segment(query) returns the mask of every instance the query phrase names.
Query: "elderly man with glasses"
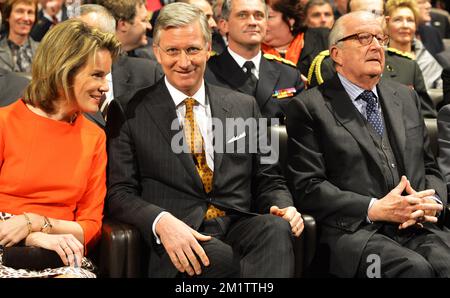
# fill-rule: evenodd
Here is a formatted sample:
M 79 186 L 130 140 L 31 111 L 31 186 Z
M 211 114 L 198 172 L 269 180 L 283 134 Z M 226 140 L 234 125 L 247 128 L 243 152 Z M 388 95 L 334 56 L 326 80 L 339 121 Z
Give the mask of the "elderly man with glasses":
M 297 206 L 316 217 L 321 228 L 321 242 L 329 247 L 330 273 L 342 277 L 450 277 L 450 234 L 448 228 L 442 227 L 443 209 L 447 201 L 447 193 L 443 178 L 428 145 L 428 138 L 420 110 L 420 100 L 415 91 L 403 85 L 381 78 L 385 64 L 383 47 L 389 42 L 379 22 L 372 13 L 359 11 L 347 14 L 337 21 L 330 35 L 330 54 L 337 72 L 335 76 L 318 87 L 310 89 L 300 95 L 289 104 L 287 116 L 287 129 L 289 137 L 289 174 Z

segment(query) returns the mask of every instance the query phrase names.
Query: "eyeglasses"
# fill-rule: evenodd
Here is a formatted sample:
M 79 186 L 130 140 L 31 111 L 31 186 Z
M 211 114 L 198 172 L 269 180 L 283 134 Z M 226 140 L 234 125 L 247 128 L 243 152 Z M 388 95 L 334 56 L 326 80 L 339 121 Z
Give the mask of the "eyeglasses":
M 365 46 L 371 44 L 372 42 L 374 37 L 377 39 L 378 43 L 382 46 L 386 46 L 389 42 L 389 36 L 384 34 L 379 34 L 375 35 L 370 33 L 364 32 L 360 33 L 357 33 L 343 38 L 337 41 L 336 43 L 347 40 L 352 39 L 357 39 L 361 45 Z
M 204 48 L 191 46 L 185 49 L 171 48 L 164 49 L 158 45 L 159 48 L 165 53 L 169 56 L 174 58 L 180 56 L 182 51 L 188 56 L 188 57 L 193 58 L 202 52 Z

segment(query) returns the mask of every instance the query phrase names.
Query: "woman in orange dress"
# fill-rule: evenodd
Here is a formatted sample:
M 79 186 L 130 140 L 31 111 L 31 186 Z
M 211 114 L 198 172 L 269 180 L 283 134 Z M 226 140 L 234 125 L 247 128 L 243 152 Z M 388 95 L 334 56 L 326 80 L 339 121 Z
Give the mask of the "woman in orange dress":
M 8 106 L 0 109 L 0 234 L 0 245 L 6 250 L 12 246 L 33 246 L 56 252 L 65 266 L 40 271 L 12 268 L 0 263 L 0 277 L 38 277 L 62 275 L 94 277 L 93 273 L 86 269 L 88 262 L 83 256 L 99 237 L 101 230 L 102 214 L 106 190 L 105 173 L 107 161 L 104 132 L 82 114 L 97 112 L 101 96 L 109 90 L 106 75 L 111 71 L 111 64 L 119 50 L 119 43 L 113 34 L 102 33 L 77 20 L 69 20 L 54 27 L 44 37 L 33 60 L 32 79 L 26 90 L 23 98 Z

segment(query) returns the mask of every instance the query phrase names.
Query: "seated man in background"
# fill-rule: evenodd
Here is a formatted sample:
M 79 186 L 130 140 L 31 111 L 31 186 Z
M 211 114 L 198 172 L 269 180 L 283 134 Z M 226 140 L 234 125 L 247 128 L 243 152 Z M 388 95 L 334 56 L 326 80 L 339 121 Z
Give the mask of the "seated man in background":
M 68 19 L 67 10 L 63 0 L 39 0 L 42 8 L 38 12 L 37 19 L 36 23 L 31 32 L 32 38 L 37 41 L 41 41 L 50 28 L 59 23 Z
M 134 50 L 141 47 L 145 47 L 148 43 L 147 31 L 152 28 L 148 18 L 148 13 L 145 4 L 145 0 L 99 0 L 98 4 L 106 7 L 116 20 L 116 35 L 120 42 L 121 42 L 123 51 L 127 52 L 129 56 L 136 56 Z
M 29 74 L 31 71 L 31 67 L 32 59 L 37 48 L 38 43 L 29 36 L 36 19 L 37 8 L 37 4 L 35 0 L 7 0 L 3 7 L 2 13 L 3 19 L 2 25 L 5 27 L 7 34 L 0 39 L 0 68 L 16 72 L 20 72 Z
M 232 89 L 255 97 L 262 114 L 265 118 L 278 118 L 280 122 L 284 122 L 285 114 L 284 108 L 288 101 L 297 93 L 303 90 L 304 85 L 301 80 L 301 75 L 292 62 L 268 54 L 262 55 L 261 46 L 266 33 L 268 16 L 267 7 L 264 0 L 225 0 L 222 9 L 222 25 L 228 36 L 228 47 L 221 55 L 213 56 L 209 60 L 205 78 L 208 83 Z
M 288 167 L 297 207 L 311 213 L 318 222 L 321 229 L 321 241 L 330 249 L 330 273 L 342 277 L 450 277 L 450 230 L 442 225 L 444 215 L 443 206 L 447 206 L 447 193 L 442 175 L 428 145 L 429 141 L 420 109 L 420 101 L 415 91 L 391 80 L 380 79 L 384 68 L 384 47 L 388 40 L 379 22 L 371 12 L 351 12 L 337 20 L 330 34 L 330 54 L 336 66 L 337 74 L 318 87 L 303 92 L 288 105 L 287 130 L 289 136 Z
M 119 106 L 113 101 L 109 110 L 107 125 L 109 164 L 107 211 L 111 217 L 138 227 L 150 251 L 149 277 L 199 276 L 204 277 L 292 277 L 294 273 L 293 236 L 298 237 L 304 228 L 300 213 L 293 206 L 292 198 L 277 163 L 265 161 L 261 151 L 267 152 L 260 141 L 256 148 L 248 148 L 258 135 L 257 128 L 267 127 L 258 124 L 226 125 L 230 121 L 260 122 L 260 112 L 253 97 L 227 89 L 205 83 L 203 77 L 211 46 L 211 34 L 205 15 L 196 7 L 183 3 L 174 3 L 165 6 L 160 12 L 155 26 L 154 52 L 166 76 L 152 87 L 141 90 L 129 103 L 124 118 Z

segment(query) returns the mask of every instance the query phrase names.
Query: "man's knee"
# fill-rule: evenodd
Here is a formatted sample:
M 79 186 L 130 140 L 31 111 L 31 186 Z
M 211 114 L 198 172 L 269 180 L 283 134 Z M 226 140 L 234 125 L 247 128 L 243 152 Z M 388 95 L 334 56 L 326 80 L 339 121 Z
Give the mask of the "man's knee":
M 278 216 L 275 216 L 270 214 L 260 215 L 260 219 L 262 223 L 260 226 L 263 228 L 265 234 L 268 233 L 273 236 L 277 237 L 284 238 L 288 237 L 291 238 L 291 228 L 289 222 L 282 218 Z
M 215 238 L 213 238 L 209 241 L 201 243 L 209 260 L 209 267 L 203 267 L 203 270 L 205 277 L 239 277 L 240 265 L 239 261 L 239 257 L 236 255 L 231 246 Z
M 435 277 L 435 275 L 434 270 L 430 264 L 425 258 L 418 254 L 414 257 L 408 257 L 404 262 L 404 274 L 401 274 L 405 277 L 418 278 L 426 278 Z

